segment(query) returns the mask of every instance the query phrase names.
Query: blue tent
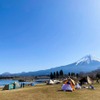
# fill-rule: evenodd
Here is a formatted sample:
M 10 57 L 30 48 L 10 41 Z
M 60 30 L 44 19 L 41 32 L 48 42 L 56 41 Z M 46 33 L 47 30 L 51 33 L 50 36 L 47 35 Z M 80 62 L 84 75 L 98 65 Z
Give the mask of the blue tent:
M 4 86 L 3 90 L 10 90 L 20 88 L 20 84 L 17 82 L 13 82 L 15 83 L 8 84 Z

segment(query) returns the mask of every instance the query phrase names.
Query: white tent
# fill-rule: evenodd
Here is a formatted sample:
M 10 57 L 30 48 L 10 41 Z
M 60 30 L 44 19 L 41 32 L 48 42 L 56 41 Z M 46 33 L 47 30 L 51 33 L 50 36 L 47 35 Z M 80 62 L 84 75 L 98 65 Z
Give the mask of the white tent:
M 77 83 L 75 86 L 76 89 L 81 89 L 81 86 Z
M 73 90 L 70 84 L 63 84 L 62 89 L 62 90 L 67 91 L 72 91 Z
M 54 84 L 54 81 L 50 79 L 47 84 L 52 85 Z
M 92 81 L 90 77 L 88 76 L 87 75 L 87 80 L 88 84 L 92 84 Z
M 59 80 L 53 80 L 54 84 L 58 84 L 61 83 Z

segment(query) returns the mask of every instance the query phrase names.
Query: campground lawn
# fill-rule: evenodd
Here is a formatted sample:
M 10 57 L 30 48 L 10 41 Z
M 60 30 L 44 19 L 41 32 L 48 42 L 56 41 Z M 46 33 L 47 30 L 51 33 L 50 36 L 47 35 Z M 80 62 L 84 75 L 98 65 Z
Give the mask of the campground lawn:
M 0 100 L 100 100 L 100 84 L 96 84 L 94 85 L 96 89 L 95 90 L 91 90 L 87 89 L 76 90 L 73 92 L 68 92 L 60 91 L 61 87 L 61 84 L 57 85 L 42 85 L 30 87 L 21 88 L 21 89 L 12 90 L 8 90 L 4 91 L 0 90 Z

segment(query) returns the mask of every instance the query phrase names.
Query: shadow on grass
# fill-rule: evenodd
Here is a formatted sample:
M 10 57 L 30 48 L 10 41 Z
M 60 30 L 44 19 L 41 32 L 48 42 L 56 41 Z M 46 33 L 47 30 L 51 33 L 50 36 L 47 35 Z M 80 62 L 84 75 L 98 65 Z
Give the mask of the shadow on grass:
M 73 92 L 69 90 L 63 91 L 65 90 L 59 90 L 56 92 Z

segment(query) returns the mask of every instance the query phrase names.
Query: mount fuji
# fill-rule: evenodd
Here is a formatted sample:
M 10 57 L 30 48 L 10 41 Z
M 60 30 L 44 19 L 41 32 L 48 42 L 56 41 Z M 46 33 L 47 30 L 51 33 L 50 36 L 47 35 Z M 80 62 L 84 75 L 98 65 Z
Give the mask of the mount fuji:
M 54 72 L 58 71 L 63 70 L 64 74 L 66 74 L 70 72 L 78 73 L 83 72 L 90 72 L 95 70 L 100 69 L 100 60 L 97 58 L 93 56 L 89 55 L 86 56 L 75 62 L 71 64 L 63 66 L 52 68 L 50 69 L 37 71 L 33 72 L 30 72 L 20 73 L 16 75 L 25 76 L 30 76 L 35 75 L 33 76 L 40 75 L 48 75 L 52 72 Z
M 47 70 L 42 71 L 47 74 L 48 73 L 56 71 L 63 70 L 64 73 L 73 72 L 77 73 L 84 72 L 90 72 L 95 70 L 100 69 L 100 60 L 97 58 L 93 56 L 89 55 L 86 56 L 75 62 L 71 64 L 67 65 L 54 68 L 49 69 Z

